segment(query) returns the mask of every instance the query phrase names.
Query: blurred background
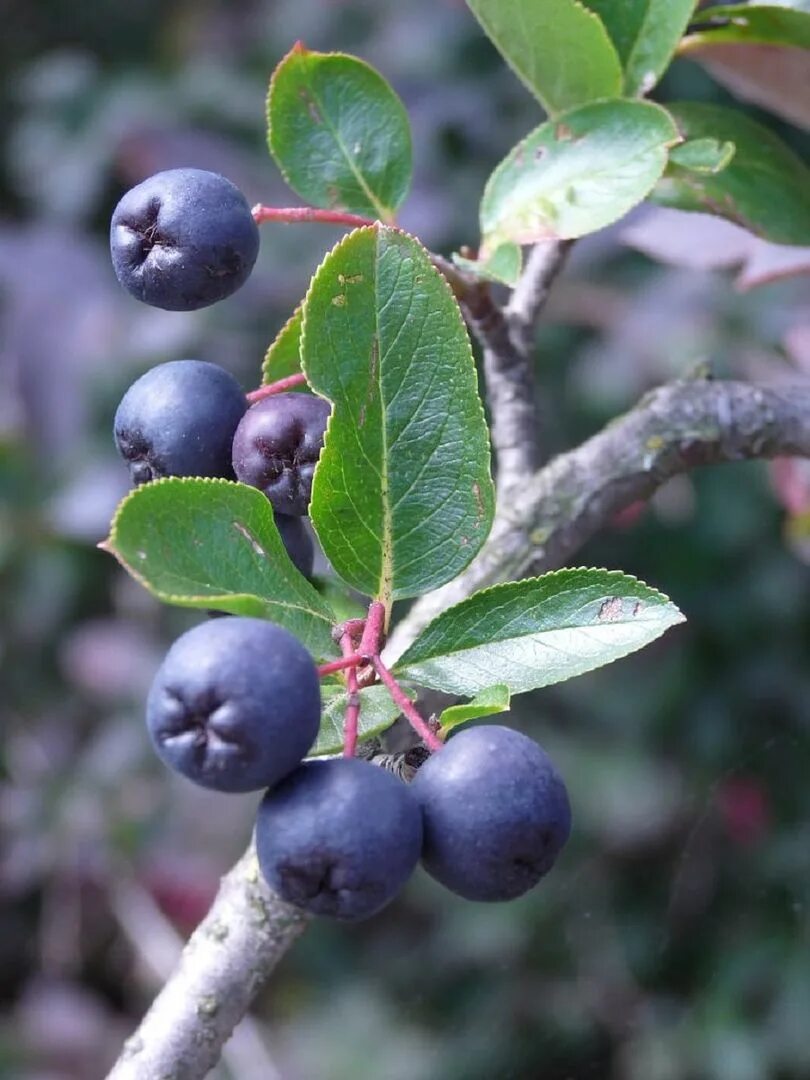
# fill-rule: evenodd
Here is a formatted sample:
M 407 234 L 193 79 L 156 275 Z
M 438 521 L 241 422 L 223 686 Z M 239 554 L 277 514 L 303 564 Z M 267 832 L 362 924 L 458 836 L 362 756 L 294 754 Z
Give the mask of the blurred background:
M 142 716 L 146 690 L 169 642 L 200 615 L 162 607 L 95 548 L 128 481 L 110 438 L 114 407 L 134 377 L 158 362 L 186 356 L 216 361 L 253 387 L 266 346 L 304 293 L 311 272 L 339 234 L 321 226 L 264 226 L 260 261 L 248 284 L 229 301 L 188 316 L 145 308 L 119 289 L 110 266 L 105 231 L 122 191 L 158 169 L 190 165 L 222 171 L 254 202 L 294 205 L 265 149 L 263 103 L 270 70 L 298 37 L 313 48 L 352 50 L 379 68 L 405 100 L 413 123 L 417 178 L 400 222 L 439 252 L 477 241 L 477 202 L 488 172 L 540 117 L 537 107 L 489 46 L 460 0 L 84 0 L 3 0 L 0 45 L 0 632 L 0 1077 L 16 1080 L 93 1080 L 103 1077 L 212 898 L 219 877 L 246 845 L 256 799 L 208 794 L 165 772 L 149 749 Z M 810 667 L 809 468 L 798 462 L 729 466 L 675 481 L 593 541 L 576 561 L 634 572 L 671 595 L 690 620 L 644 653 L 587 677 L 516 700 L 510 720 L 543 743 L 566 775 L 575 812 L 575 834 L 556 870 L 537 891 L 512 905 L 478 906 L 453 898 L 421 873 L 386 912 L 358 928 L 317 923 L 284 961 L 216 1074 L 219 1080 L 587 1080 L 800 1080 L 810 1075 Z M 785 380 L 810 371 L 808 278 L 772 282 L 729 269 L 729 236 L 645 213 L 579 244 L 548 308 L 536 349 L 549 452 L 574 445 L 656 384 L 710 363 L 720 375 Z M 696 63 L 676 62 L 656 96 L 731 101 Z M 809 138 L 774 116 L 749 109 L 806 155 Z

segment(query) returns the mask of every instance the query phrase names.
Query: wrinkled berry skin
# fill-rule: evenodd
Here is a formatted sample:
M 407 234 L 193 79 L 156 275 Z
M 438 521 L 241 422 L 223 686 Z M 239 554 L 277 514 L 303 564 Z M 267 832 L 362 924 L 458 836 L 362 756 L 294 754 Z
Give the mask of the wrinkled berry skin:
M 320 687 L 316 666 L 305 648 L 283 628 L 259 619 L 234 617 L 202 623 L 185 633 L 172 645 L 153 682 L 147 701 L 147 724 L 157 752 L 167 765 L 200 785 L 226 792 L 245 792 L 271 786 L 295 769 L 313 744 L 320 726 Z
M 407 786 L 393 775 L 369 763 L 355 759 L 342 758 L 307 762 L 266 795 L 260 806 L 256 826 L 256 844 L 259 863 L 267 882 L 283 899 L 311 913 L 346 920 L 361 920 L 374 914 L 391 901 L 408 880 L 418 861 L 422 838 L 421 814 Z
M 158 308 L 175 311 L 189 311 L 208 306 L 232 294 L 245 282 L 255 263 L 259 248 L 259 233 L 246 200 L 238 188 L 221 175 L 203 170 L 184 168 L 157 173 L 125 193 L 112 215 L 110 239 L 113 266 L 120 284 L 136 298 Z
M 314 563 L 314 547 L 312 539 L 305 526 L 301 517 L 297 517 L 276 513 L 275 522 L 288 556 L 300 573 L 307 577 L 311 577 Z
M 504 726 L 488 725 L 462 730 L 420 768 L 410 788 L 422 808 L 424 831 L 423 864 L 430 874 L 454 893 L 474 901 L 499 901 L 513 899 L 530 890 L 549 871 L 570 834 L 571 812 L 565 785 L 545 752 L 533 740 Z
M 234 377 L 217 365 L 197 360 L 179 360 L 158 365 L 139 378 L 126 392 L 115 414 L 114 437 L 119 452 L 128 464 L 134 485 L 170 475 L 232 478 L 231 449 L 234 434 L 247 406 L 246 398 Z
M 319 457 L 331 407 L 327 401 L 317 396 L 298 393 L 280 393 L 264 399 L 251 407 L 245 414 L 237 429 L 233 442 L 233 468 L 238 479 L 263 491 L 277 511 L 293 516 L 306 514 L 311 495 L 313 473 Z

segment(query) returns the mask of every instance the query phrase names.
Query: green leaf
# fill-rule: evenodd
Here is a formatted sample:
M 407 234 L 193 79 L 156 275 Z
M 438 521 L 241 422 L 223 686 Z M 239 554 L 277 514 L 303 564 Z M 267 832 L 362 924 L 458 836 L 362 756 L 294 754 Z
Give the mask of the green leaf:
M 468 5 L 489 37 L 514 71 L 550 115 L 596 99 L 618 96 L 621 92 L 622 73 L 619 58 L 601 21 L 576 0 L 467 0 Z
M 513 243 L 500 244 L 485 260 L 470 259 L 457 254 L 452 257 L 454 261 L 460 268 L 485 280 L 492 281 L 512 287 L 516 285 L 521 273 L 523 258 L 520 246 Z
M 645 101 L 619 100 L 590 104 L 565 114 L 556 121 L 546 122 L 524 139 L 493 172 L 486 186 L 480 211 L 484 258 L 504 242 L 523 244 L 550 238 L 565 239 L 584 235 L 612 223 L 645 198 L 665 169 L 668 147 L 680 139 L 672 119 L 661 107 Z
M 690 139 L 670 151 L 670 162 L 692 171 L 715 174 L 726 168 L 733 158 L 736 149 L 734 144 L 730 142 L 722 142 L 713 138 Z
M 322 709 L 320 730 L 317 739 L 307 756 L 319 756 L 339 753 L 343 747 L 343 728 L 347 698 L 347 692 L 345 686 L 334 684 L 322 684 Z M 391 698 L 385 687 L 377 685 L 360 690 L 361 705 L 358 724 L 358 742 L 366 741 L 387 729 L 397 718 L 401 711 Z
M 136 580 L 162 601 L 179 606 L 204 609 L 213 608 L 234 614 L 265 618 L 283 626 L 297 636 L 317 658 L 335 655 L 336 648 L 330 636 L 334 617 L 328 605 L 290 561 L 275 525 L 271 504 L 259 490 L 225 480 L 175 477 L 153 482 L 133 490 L 119 505 L 103 548 L 113 554 Z
M 451 693 L 468 695 L 480 692 L 496 682 L 506 684 L 513 695 L 569 679 L 627 655 L 659 637 L 666 629 L 684 620 L 682 615 L 667 597 L 634 578 L 615 571 L 587 569 L 564 569 L 536 578 L 494 586 L 476 594 L 439 615 L 401 657 L 396 672 L 422 685 Z
M 388 604 L 391 599 L 417 595 L 454 578 L 475 556 L 490 530 L 494 501 L 489 469 L 489 444 L 470 345 L 459 308 L 444 278 L 435 270 L 420 243 L 400 231 L 381 226 L 356 230 L 335 247 L 316 273 L 305 302 L 302 353 L 305 372 L 314 389 L 335 404 L 314 479 L 310 515 L 324 551 L 337 573 L 353 587 Z
M 669 63 L 687 26 L 697 0 L 583 0 L 584 4 L 601 18 L 624 66 L 624 92 L 629 96 L 645 95 L 653 88 Z
M 441 731 L 445 733 L 460 725 L 472 720 L 502 713 L 510 709 L 510 697 L 509 688 L 504 684 L 497 684 L 486 688 L 479 693 L 469 702 L 453 705 L 445 709 L 438 718 Z
M 308 51 L 299 42 L 278 65 L 272 77 L 267 102 L 268 146 L 288 184 L 303 198 L 318 207 L 340 209 L 391 221 L 409 189 L 412 168 L 410 126 L 404 107 L 388 83 L 372 68 L 355 57 L 337 53 L 324 54 Z
M 766 44 L 810 48 L 810 13 L 807 8 L 792 9 L 785 6 L 765 4 L 738 4 L 713 7 L 705 12 L 706 20 L 717 24 L 690 35 L 684 42 L 681 51 L 688 55 L 690 50 L 703 45 L 725 43 L 730 45 L 739 44 Z
M 667 106 L 685 139 L 711 138 L 735 143 L 735 156 L 727 167 L 715 175 L 697 173 L 672 165 L 653 193 L 654 202 L 676 208 L 710 213 L 726 218 L 775 243 L 803 245 L 810 244 L 810 169 L 769 130 L 738 111 L 718 106 L 690 102 Z
M 302 305 L 299 305 L 280 331 L 267 350 L 262 367 L 262 384 L 266 385 L 301 372 L 300 344 L 302 320 Z M 306 383 L 291 389 L 300 392 L 311 392 Z

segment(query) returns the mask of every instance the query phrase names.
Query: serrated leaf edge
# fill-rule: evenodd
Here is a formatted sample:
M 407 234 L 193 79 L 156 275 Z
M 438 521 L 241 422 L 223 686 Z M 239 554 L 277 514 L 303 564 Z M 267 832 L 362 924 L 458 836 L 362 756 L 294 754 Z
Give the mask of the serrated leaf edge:
M 268 370 L 268 366 L 279 347 L 282 340 L 291 328 L 296 320 L 300 318 L 303 322 L 303 299 L 296 307 L 293 312 L 278 331 L 267 349 L 262 363 L 261 372 L 262 380 L 261 385 L 267 385 L 273 381 Z M 301 367 L 300 346 L 299 347 L 299 368 Z
M 309 607 L 303 602 L 299 603 L 263 598 L 255 593 L 218 593 L 213 595 L 175 594 L 154 588 L 138 569 L 130 563 L 116 546 L 116 534 L 121 516 L 130 502 L 142 492 L 164 486 L 195 486 L 201 484 L 212 486 L 235 488 L 244 488 L 250 491 L 258 490 L 240 483 L 223 478 L 203 477 L 178 477 L 172 476 L 158 479 L 133 489 L 122 498 L 115 510 L 110 526 L 108 537 L 96 546 L 100 549 L 113 556 L 128 573 L 152 595 L 177 606 L 191 606 L 190 602 L 205 602 L 215 608 L 217 601 L 230 599 L 235 600 L 250 600 L 258 598 L 266 603 L 291 610 L 302 611 L 323 621 L 331 627 L 334 620 L 323 611 Z M 310 584 L 287 556 L 291 566 L 306 585 Z M 328 611 L 330 605 L 317 593 Z

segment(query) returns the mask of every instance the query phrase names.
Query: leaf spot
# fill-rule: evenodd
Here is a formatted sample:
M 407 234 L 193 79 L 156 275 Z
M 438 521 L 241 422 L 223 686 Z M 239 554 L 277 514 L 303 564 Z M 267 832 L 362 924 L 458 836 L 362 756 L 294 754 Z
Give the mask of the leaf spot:
M 306 106 L 310 117 L 314 124 L 322 124 L 322 117 L 313 97 L 308 92 L 305 88 L 300 88 L 299 94 Z
M 338 280 L 341 285 L 361 284 L 364 280 L 364 276 L 362 274 L 350 275 L 346 275 L 342 274 L 338 274 Z
M 574 134 L 573 130 L 565 124 L 560 123 L 555 126 L 555 138 L 559 141 L 568 141 L 572 139 Z
M 233 522 L 234 527 L 250 544 L 255 554 L 263 558 L 268 558 L 268 554 L 256 538 L 249 529 L 239 522 Z
M 346 302 L 346 294 L 341 293 L 332 297 L 331 301 L 333 305 L 337 307 L 341 307 L 345 306 Z
M 597 617 L 600 622 L 612 622 L 622 618 L 623 614 L 623 601 L 621 597 L 612 597 L 607 599 L 601 604 Z

